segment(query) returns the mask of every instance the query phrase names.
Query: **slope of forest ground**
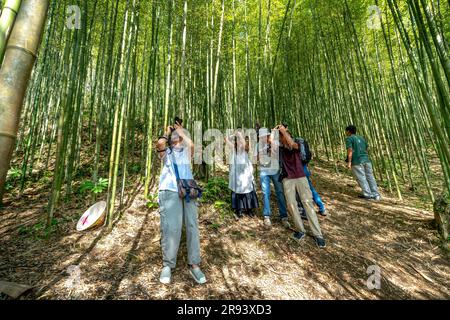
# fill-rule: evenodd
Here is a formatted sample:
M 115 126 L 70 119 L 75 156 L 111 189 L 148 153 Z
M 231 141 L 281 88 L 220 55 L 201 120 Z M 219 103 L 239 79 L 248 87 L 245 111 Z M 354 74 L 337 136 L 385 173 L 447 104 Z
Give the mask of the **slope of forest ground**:
M 417 205 L 421 202 L 410 194 L 402 202 L 386 195 L 381 202 L 369 202 L 359 199 L 356 184 L 347 173 L 337 175 L 332 164 L 321 162 L 313 167 L 314 181 L 329 210 L 329 216 L 319 218 L 328 243 L 327 249 L 319 250 L 310 236 L 299 244 L 290 239 L 291 232 L 283 228 L 276 216 L 271 230 L 264 229 L 261 215 L 236 221 L 220 204 L 202 204 L 200 214 L 202 265 L 209 282 L 203 286 L 196 285 L 187 272 L 186 249 L 184 241 L 180 249 L 178 265 L 173 274 L 173 283 L 167 287 L 158 282 L 161 259 L 158 207 L 148 208 L 146 199 L 142 197 L 142 185 L 137 183 L 126 190 L 125 211 L 110 233 L 102 229 L 79 233 L 74 230 L 77 220 L 94 199 L 79 195 L 63 205 L 58 219 L 50 233 L 46 235 L 41 227 L 47 204 L 50 185 L 28 187 L 20 198 L 10 193 L 6 195 L 6 206 L 0 210 L 0 279 L 29 285 L 34 288 L 21 299 L 411 299 L 450 299 L 450 260 L 448 248 L 443 245 L 433 225 L 433 215 L 431 208 Z M 381 290 L 369 290 L 367 286 L 367 268 L 373 265 L 381 267 Z M 77 281 L 68 271 L 70 266 L 78 266 L 82 273 Z

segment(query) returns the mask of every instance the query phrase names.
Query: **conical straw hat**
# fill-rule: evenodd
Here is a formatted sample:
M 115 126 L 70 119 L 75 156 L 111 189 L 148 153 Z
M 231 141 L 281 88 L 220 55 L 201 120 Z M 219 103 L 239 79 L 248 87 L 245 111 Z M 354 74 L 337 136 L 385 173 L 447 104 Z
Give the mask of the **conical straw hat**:
M 100 201 L 91 206 L 81 217 L 78 222 L 76 227 L 77 231 L 83 231 L 103 224 L 106 216 L 106 201 Z

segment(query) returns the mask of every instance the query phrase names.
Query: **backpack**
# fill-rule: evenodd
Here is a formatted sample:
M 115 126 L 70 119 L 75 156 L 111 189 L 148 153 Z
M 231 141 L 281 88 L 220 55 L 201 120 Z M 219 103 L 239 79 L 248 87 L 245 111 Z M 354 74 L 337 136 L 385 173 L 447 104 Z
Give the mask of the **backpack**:
M 304 164 L 308 164 L 311 161 L 312 157 L 312 153 L 309 146 L 308 142 L 304 139 L 303 138 L 299 138 L 295 141 L 299 144 L 300 148 L 301 159 Z

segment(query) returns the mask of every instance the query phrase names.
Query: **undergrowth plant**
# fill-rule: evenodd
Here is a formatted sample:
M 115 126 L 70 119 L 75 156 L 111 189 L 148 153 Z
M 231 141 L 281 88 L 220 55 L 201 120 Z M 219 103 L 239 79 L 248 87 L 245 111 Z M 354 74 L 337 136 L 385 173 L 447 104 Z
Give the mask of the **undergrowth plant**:
M 92 193 L 96 195 L 102 193 L 106 190 L 107 190 L 109 182 L 108 180 L 109 179 L 101 178 L 95 183 L 90 180 L 87 180 L 81 183 L 79 191 L 82 194 L 88 192 Z

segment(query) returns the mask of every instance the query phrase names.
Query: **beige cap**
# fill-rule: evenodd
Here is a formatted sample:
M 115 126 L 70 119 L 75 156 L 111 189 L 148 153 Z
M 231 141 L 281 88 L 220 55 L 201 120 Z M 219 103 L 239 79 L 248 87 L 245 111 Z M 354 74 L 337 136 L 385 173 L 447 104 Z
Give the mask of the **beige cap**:
M 269 130 L 266 128 L 261 128 L 259 131 L 259 135 L 260 137 L 269 136 L 271 134 Z

